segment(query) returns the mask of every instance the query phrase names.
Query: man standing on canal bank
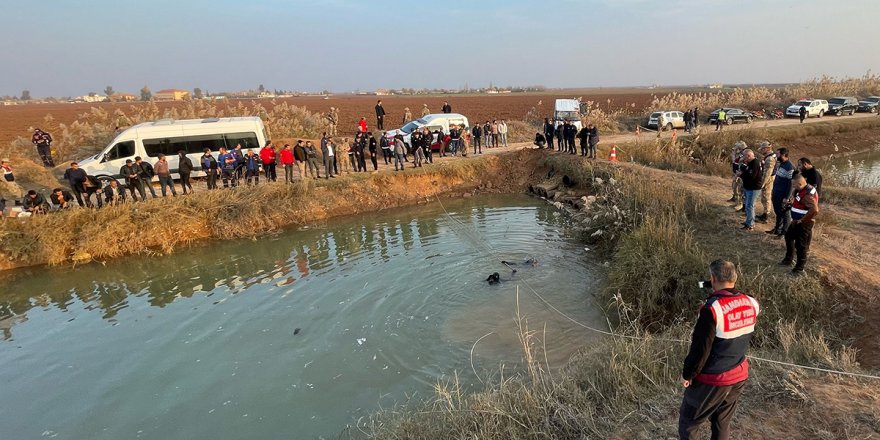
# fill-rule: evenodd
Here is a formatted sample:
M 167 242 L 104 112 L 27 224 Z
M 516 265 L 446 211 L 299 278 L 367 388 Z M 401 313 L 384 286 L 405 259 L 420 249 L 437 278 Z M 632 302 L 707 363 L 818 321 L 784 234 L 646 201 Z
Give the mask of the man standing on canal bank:
M 797 260 L 795 266 L 792 270 L 792 275 L 798 275 L 803 273 L 811 241 L 814 218 L 819 213 L 818 192 L 814 187 L 808 184 L 805 177 L 801 174 L 795 174 L 792 180 L 793 192 L 791 200 L 791 224 L 785 233 L 786 255 L 780 264 L 784 266 L 791 266 L 796 252 Z
M 380 130 L 384 130 L 384 118 L 386 114 L 381 100 L 378 101 L 375 107 L 375 110 L 377 122 L 377 128 Z
M 693 332 L 691 345 L 682 370 L 682 383 L 685 388 L 679 419 L 679 437 L 684 440 L 693 439 L 700 425 L 708 420 L 711 424 L 712 440 L 726 440 L 730 438 L 729 424 L 734 414 L 739 398 L 748 376 L 748 362 L 746 356 L 759 312 L 759 304 L 755 299 L 735 289 L 737 276 L 735 263 L 719 259 L 709 264 L 712 292 L 701 308 Z

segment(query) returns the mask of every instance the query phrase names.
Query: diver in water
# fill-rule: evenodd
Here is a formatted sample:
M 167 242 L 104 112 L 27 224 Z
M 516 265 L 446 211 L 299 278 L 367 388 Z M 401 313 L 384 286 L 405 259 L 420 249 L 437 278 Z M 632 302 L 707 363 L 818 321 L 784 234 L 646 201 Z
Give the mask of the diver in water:
M 485 280 L 491 285 L 492 285 L 500 283 L 500 274 L 497 272 L 492 273 L 494 274 L 489 275 L 489 277 Z

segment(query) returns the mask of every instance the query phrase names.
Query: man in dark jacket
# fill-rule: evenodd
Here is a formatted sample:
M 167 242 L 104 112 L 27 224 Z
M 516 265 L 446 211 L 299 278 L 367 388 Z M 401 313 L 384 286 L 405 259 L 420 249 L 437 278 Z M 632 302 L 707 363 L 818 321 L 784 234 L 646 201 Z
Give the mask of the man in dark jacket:
M 475 124 L 471 131 L 474 154 L 481 154 L 482 150 L 481 145 L 482 147 L 482 128 L 479 124 Z
M 135 159 L 135 164 L 139 167 L 141 171 L 140 178 L 143 184 L 144 188 L 149 190 L 153 198 L 157 197 L 155 190 L 152 183 L 152 179 L 155 175 L 155 171 L 153 166 L 149 163 L 142 160 L 141 156 L 137 156 Z
M 217 189 L 216 180 L 219 168 L 219 164 L 209 148 L 206 148 L 200 160 L 202 169 L 206 174 L 207 188 L 208 190 Z
M 566 140 L 567 147 L 570 154 L 577 154 L 576 145 L 576 139 L 578 131 L 576 125 L 572 122 L 568 122 L 567 131 L 565 132 Z
M 22 207 L 24 211 L 33 214 L 42 214 L 46 213 L 47 204 L 44 197 L 34 190 L 29 190 L 22 200 Z
M 757 159 L 754 152 L 749 148 L 743 151 L 745 165 L 744 169 L 740 172 L 740 177 L 743 183 L 744 206 L 746 217 L 742 229 L 748 231 L 753 229 L 755 217 L 755 202 L 760 193 L 762 186 L 762 170 L 761 161 Z
M 777 162 L 776 169 L 771 196 L 771 202 L 776 218 L 774 229 L 766 232 L 769 234 L 774 234 L 778 237 L 784 236 L 788 228 L 791 221 L 791 216 L 790 212 L 784 205 L 784 201 L 790 198 L 792 183 L 792 178 L 795 170 L 789 159 L 787 148 L 781 148 L 777 150 Z
M 306 175 L 306 165 L 307 157 L 305 148 L 302 140 L 298 140 L 295 145 L 293 149 L 293 154 L 295 163 L 298 169 L 299 174 L 301 179 L 305 179 Z
M 798 168 L 800 172 L 804 177 L 809 185 L 816 189 L 817 194 L 821 195 L 821 190 L 823 178 L 818 169 L 814 167 L 810 159 L 806 157 L 801 157 L 798 162 Z
M 599 137 L 598 128 L 591 123 L 588 126 L 589 133 L 588 152 L 589 157 L 593 159 L 597 159 L 597 146 L 599 142 Z
M 234 188 L 238 186 L 238 181 L 237 172 L 238 162 L 233 152 L 227 151 L 224 147 L 220 147 L 217 161 L 220 168 L 222 182 L 224 188 L 230 187 Z
M 186 155 L 185 151 L 181 150 L 177 152 L 179 157 L 178 162 L 178 171 L 180 178 L 180 183 L 182 187 L 183 193 L 185 195 L 189 193 L 193 193 L 193 189 L 189 179 L 194 168 L 191 159 Z
M 260 172 L 261 159 L 259 155 L 255 154 L 252 149 L 248 149 L 247 152 L 243 158 L 243 162 L 242 167 L 245 171 L 246 184 L 249 186 L 253 183 L 254 186 L 258 185 Z
M 378 155 L 378 143 L 371 131 L 367 133 L 368 139 L 368 151 L 371 163 L 374 167 L 374 171 L 378 171 L 377 153 Z
M 737 279 L 736 266 L 731 261 L 717 260 L 710 264 L 709 273 L 713 292 L 701 307 L 693 332 L 690 348 L 682 369 L 682 383 L 685 389 L 680 411 L 678 430 L 680 439 L 688 440 L 693 439 L 698 428 L 707 420 L 711 422 L 712 439 L 726 440 L 730 437 L 729 424 L 735 412 L 741 393 L 748 378 L 748 361 L 746 356 L 759 314 L 759 304 L 755 299 L 734 289 Z
M 587 127 L 583 127 L 577 134 L 577 137 L 579 141 L 581 153 L 579 154 L 583 157 L 587 157 L 587 153 L 589 138 L 589 131 Z
M 386 113 L 382 105 L 382 101 L 379 99 L 375 107 L 375 110 L 377 122 L 377 128 L 380 130 L 384 130 L 384 118 Z
M 444 104 L 441 109 L 442 113 L 443 113 L 447 114 L 452 113 L 452 108 L 451 106 L 448 102 L 444 102 Z
M 489 121 L 487 120 L 482 127 L 482 130 L 484 138 L 483 145 L 487 146 L 487 149 L 492 147 L 492 127 Z M 441 147 L 441 153 L 444 151 Z
M 543 125 L 543 133 L 547 143 L 547 148 L 551 150 L 553 149 L 554 129 L 553 125 L 550 121 L 549 118 L 545 118 Z
M 141 178 L 142 171 L 140 167 L 130 159 L 126 159 L 126 164 L 121 167 L 119 174 L 125 178 L 126 186 L 131 193 L 133 200 L 138 200 L 136 192 L 140 194 L 140 201 L 146 201 L 146 195 L 143 182 Z
M 71 162 L 70 167 L 64 173 L 63 178 L 68 181 L 79 205 L 84 206 L 84 202 L 81 196 L 86 193 L 85 186 L 84 187 L 87 175 L 85 171 L 79 168 L 78 162 Z
M 557 152 L 561 152 L 565 151 L 565 145 L 564 126 L 564 122 L 558 124 L 555 129 L 555 133 L 557 141 Z
M 383 154 L 383 159 L 385 164 L 388 165 L 391 163 L 391 156 L 392 158 L 391 148 L 387 135 L 387 132 L 383 132 L 380 139 L 379 144 Z
M 57 207 L 57 209 L 68 209 L 73 207 L 73 195 L 68 191 L 64 190 L 61 188 L 55 188 L 50 195 L 50 202 L 53 207 Z
M 807 112 L 806 107 L 802 105 L 799 109 L 799 113 L 800 123 L 803 123 L 807 116 Z

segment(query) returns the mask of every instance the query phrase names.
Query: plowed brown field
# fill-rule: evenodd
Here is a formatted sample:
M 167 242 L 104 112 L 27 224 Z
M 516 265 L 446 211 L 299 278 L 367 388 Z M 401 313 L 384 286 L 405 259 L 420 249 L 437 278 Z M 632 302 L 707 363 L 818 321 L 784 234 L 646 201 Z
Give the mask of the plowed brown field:
M 391 96 L 381 97 L 386 111 L 385 129 L 398 128 L 402 121 L 405 107 L 409 107 L 414 117 L 420 116 L 424 103 L 433 112 L 439 113 L 444 101 L 449 101 L 454 112 L 464 114 L 473 122 L 494 119 L 522 120 L 533 106 L 542 115 L 551 115 L 554 100 L 558 98 L 582 97 L 586 100 L 595 102 L 604 110 L 627 108 L 637 111 L 644 110 L 650 103 L 657 90 L 639 89 L 564 90 L 557 93 L 493 95 L 409 96 Z M 47 114 L 51 114 L 56 123 L 71 123 L 81 114 L 89 111 L 90 107 L 102 107 L 108 109 L 122 108 L 126 110 L 139 103 L 54 103 L 50 104 L 31 104 L 12 106 L 0 106 L 0 145 L 7 145 L 18 136 L 29 138 L 31 134 L 30 127 L 40 127 Z M 376 123 L 374 109 L 378 97 L 370 95 L 340 95 L 325 99 L 321 97 L 300 97 L 276 99 L 276 103 L 286 101 L 294 105 L 303 106 L 314 112 L 326 113 L 331 106 L 340 108 L 340 130 L 347 126 L 354 128 L 361 115 L 367 119 L 370 129 L 374 129 Z M 163 109 L 182 104 L 181 102 L 159 102 L 159 107 Z M 271 99 L 260 100 L 263 105 L 270 105 Z

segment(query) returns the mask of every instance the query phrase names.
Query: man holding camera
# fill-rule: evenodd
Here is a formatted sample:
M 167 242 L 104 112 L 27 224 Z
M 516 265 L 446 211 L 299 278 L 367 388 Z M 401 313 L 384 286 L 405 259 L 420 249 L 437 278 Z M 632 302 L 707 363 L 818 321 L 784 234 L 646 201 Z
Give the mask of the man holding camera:
M 682 370 L 682 383 L 685 388 L 679 419 L 679 435 L 681 439 L 692 439 L 700 426 L 709 419 L 711 425 L 712 439 L 725 440 L 729 438 L 729 425 L 748 376 L 749 365 L 746 356 L 751 338 L 754 332 L 760 305 L 755 299 L 735 289 L 737 276 L 735 263 L 720 259 L 710 263 L 709 270 L 711 281 L 701 283 L 700 287 L 710 283 L 713 291 L 702 305 L 693 332 L 691 345 Z

